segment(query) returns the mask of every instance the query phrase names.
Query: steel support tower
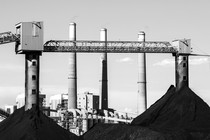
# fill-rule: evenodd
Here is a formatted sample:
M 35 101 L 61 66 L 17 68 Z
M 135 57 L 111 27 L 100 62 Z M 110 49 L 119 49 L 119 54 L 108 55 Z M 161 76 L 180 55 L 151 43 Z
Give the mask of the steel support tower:
M 38 110 L 39 108 L 39 82 L 40 58 L 41 52 L 29 52 L 25 54 L 25 110 L 31 109 L 34 105 Z

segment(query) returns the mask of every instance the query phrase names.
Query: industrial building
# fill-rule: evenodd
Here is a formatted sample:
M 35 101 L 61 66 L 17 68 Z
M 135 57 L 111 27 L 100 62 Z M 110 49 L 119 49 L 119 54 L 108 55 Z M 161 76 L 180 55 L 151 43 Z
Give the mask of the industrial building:
M 23 93 L 19 94 L 16 98 L 16 103 L 17 109 L 20 108 L 25 105 L 25 93 Z
M 59 110 L 61 107 L 62 103 L 66 105 L 63 106 L 66 106 L 67 105 L 66 101 L 68 101 L 68 95 L 66 94 L 58 94 L 51 96 L 49 100 L 50 109 L 55 110 L 57 110 L 57 112 L 50 112 L 50 116 L 53 117 L 59 117 L 61 116 L 61 112 Z
M 97 95 L 93 95 L 95 94 L 88 92 L 86 92 L 82 94 L 78 94 L 77 107 L 79 109 L 84 109 L 91 113 L 93 113 L 95 109 L 96 110 L 99 109 L 99 96 Z
M 99 96 L 89 92 L 84 92 L 86 93 L 78 94 L 77 97 L 77 108 L 80 109 L 84 109 L 91 113 L 93 113 L 93 111 L 99 109 Z M 61 115 L 61 110 L 66 110 L 68 106 L 68 94 L 58 94 L 51 96 L 49 100 L 50 109 L 53 110 L 57 110 L 57 112 L 51 112 L 50 115 L 52 117 L 60 117 Z
M 5 108 L 4 108 L 7 113 L 12 114 L 17 108 L 17 106 L 15 105 L 5 105 Z
M 23 93 L 19 94 L 16 98 L 16 103 L 17 109 L 20 108 L 25 105 L 25 93 Z M 39 96 L 39 107 L 45 107 L 46 105 L 46 94 L 40 93 Z

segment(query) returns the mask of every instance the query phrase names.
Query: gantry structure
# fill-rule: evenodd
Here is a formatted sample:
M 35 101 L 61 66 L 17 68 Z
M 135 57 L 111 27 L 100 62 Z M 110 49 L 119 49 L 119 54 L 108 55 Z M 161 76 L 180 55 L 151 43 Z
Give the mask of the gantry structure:
M 26 103 L 25 110 L 30 109 L 33 105 L 37 106 L 38 101 L 39 87 L 39 69 L 40 65 L 39 58 L 43 53 L 48 52 L 68 52 L 73 54 L 80 53 L 139 53 L 137 54 L 144 53 L 142 54 L 151 53 L 171 53 L 175 56 L 176 74 L 176 86 L 178 90 L 183 86 L 189 86 L 188 65 L 188 56 L 191 55 L 191 49 L 190 40 L 186 39 L 176 40 L 171 43 L 166 41 L 147 41 L 143 40 L 137 41 L 107 41 L 107 39 L 103 39 L 99 41 L 91 40 L 76 40 L 76 29 L 71 34 L 69 40 L 49 40 L 44 43 L 43 38 L 43 22 L 22 22 L 17 24 L 16 25 L 16 34 L 9 32 L 0 33 L 0 45 L 8 43 L 15 42 L 15 50 L 17 54 L 25 54 L 25 62 L 26 67 L 25 80 L 25 87 Z M 76 79 L 75 75 L 72 79 Z M 76 82 L 72 84 L 76 86 Z M 141 82 L 146 84 L 146 82 Z M 76 64 L 72 64 L 75 65 L 76 68 Z

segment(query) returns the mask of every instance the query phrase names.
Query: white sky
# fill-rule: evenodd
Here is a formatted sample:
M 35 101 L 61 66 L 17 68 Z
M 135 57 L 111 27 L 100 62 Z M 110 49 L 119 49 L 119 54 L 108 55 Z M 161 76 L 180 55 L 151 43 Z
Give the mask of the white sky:
M 170 41 L 177 39 L 190 38 L 194 53 L 210 54 L 209 40 L 210 24 L 210 2 L 207 0 L 143 0 L 61 0 L 57 1 L 47 0 L 0 0 L 0 11 L 1 15 L 0 32 L 10 31 L 15 32 L 15 24 L 22 21 L 44 21 L 44 40 L 59 39 L 68 39 L 68 26 L 70 22 L 77 22 L 77 40 L 99 40 L 99 30 L 104 27 L 108 29 L 108 40 L 126 40 L 137 41 L 137 32 L 144 30 L 146 34 L 146 41 Z M 123 110 L 125 109 L 135 112 L 136 108 L 137 84 L 137 54 L 108 54 L 109 107 Z M 24 92 L 24 55 L 16 55 L 14 49 L 14 43 L 0 45 L 0 105 L 1 107 L 7 104 L 15 104 L 15 99 L 18 94 Z M 147 54 L 147 76 L 148 102 L 150 106 L 153 103 L 164 94 L 171 84 L 175 84 L 174 59 L 171 54 Z M 49 96 L 55 94 L 67 92 L 68 58 L 68 53 L 44 53 L 41 57 L 41 62 L 40 89 Z M 99 89 L 100 58 L 100 54 L 78 54 L 78 88 L 79 92 L 88 91 L 98 93 Z M 209 93 L 210 89 L 210 63 L 208 58 L 202 57 L 190 57 L 190 88 L 194 91 L 210 105 L 210 97 Z

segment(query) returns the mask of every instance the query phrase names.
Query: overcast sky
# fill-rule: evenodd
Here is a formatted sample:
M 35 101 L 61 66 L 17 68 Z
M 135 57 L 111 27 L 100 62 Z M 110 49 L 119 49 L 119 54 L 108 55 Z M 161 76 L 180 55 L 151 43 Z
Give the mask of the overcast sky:
M 15 33 L 15 24 L 20 22 L 29 21 L 44 21 L 44 41 L 55 39 L 68 39 L 68 26 L 71 21 L 77 23 L 77 40 L 99 40 L 99 32 L 101 28 L 107 28 L 108 32 L 108 40 L 125 40 L 136 41 L 138 32 L 143 30 L 146 34 L 146 41 L 172 41 L 176 39 L 190 38 L 194 53 L 210 54 L 209 38 L 210 28 L 210 2 L 206 0 L 111 0 L 44 0 L 1 0 L 1 6 L 0 11 L 1 15 L 0 32 L 11 31 Z M 137 54 L 108 54 L 109 107 L 122 110 L 128 110 L 136 113 L 137 81 Z M 24 67 L 25 63 L 24 59 L 24 55 L 16 55 L 14 49 L 14 43 L 0 45 L 0 106 L 15 104 L 15 99 L 17 95 L 24 92 Z M 147 54 L 147 82 L 148 100 L 149 106 L 164 94 L 171 84 L 175 84 L 174 57 L 170 54 Z M 68 53 L 44 53 L 41 57 L 40 80 L 40 90 L 47 94 L 47 99 L 52 94 L 67 93 L 68 57 Z M 78 56 L 78 92 L 89 91 L 98 94 L 99 90 L 100 54 L 86 54 L 80 53 Z M 208 58 L 204 57 L 190 57 L 190 88 L 206 101 L 210 105 L 210 85 L 210 63 Z

